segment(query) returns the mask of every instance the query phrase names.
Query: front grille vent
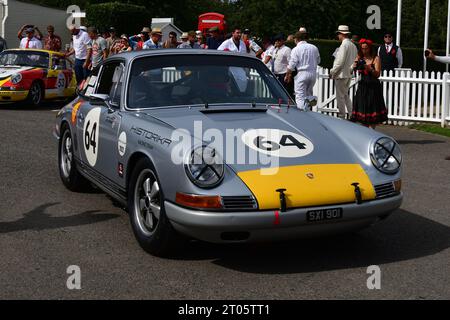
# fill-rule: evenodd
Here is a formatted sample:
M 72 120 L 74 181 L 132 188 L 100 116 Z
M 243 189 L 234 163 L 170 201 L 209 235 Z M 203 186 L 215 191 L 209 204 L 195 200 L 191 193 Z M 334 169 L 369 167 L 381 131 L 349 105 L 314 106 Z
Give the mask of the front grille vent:
M 225 209 L 230 210 L 252 210 L 257 209 L 257 206 L 256 201 L 253 196 L 224 196 L 226 197 L 222 197 L 223 205 Z
M 397 193 L 395 190 L 394 184 L 391 182 L 392 183 L 388 183 L 380 185 L 375 186 L 376 198 L 379 199 L 388 197 L 396 195 Z

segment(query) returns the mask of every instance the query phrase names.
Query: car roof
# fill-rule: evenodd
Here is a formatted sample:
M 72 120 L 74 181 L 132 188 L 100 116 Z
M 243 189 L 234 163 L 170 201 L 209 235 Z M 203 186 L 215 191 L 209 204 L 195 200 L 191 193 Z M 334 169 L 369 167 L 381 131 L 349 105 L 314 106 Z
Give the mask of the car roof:
M 47 53 L 51 55 L 65 56 L 64 55 L 64 53 L 53 51 L 41 49 L 37 49 L 15 48 L 13 49 L 9 49 L 2 51 L 5 52 L 22 51 L 39 52 L 43 53 Z
M 251 59 L 260 60 L 254 56 L 235 52 L 214 50 L 196 49 L 160 49 L 158 50 L 144 50 L 134 51 L 122 53 L 117 54 L 108 59 L 120 58 L 125 59 L 129 61 L 134 59 L 138 57 L 152 56 L 183 55 L 191 55 L 214 56 L 229 56 L 242 57 Z

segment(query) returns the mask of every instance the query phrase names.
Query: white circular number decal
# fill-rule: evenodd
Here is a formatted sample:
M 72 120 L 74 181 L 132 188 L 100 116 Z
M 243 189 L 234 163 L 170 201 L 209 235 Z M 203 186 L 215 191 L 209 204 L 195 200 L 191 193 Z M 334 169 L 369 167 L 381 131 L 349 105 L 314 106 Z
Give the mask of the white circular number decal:
M 293 158 L 304 157 L 313 152 L 314 146 L 310 140 L 298 134 L 286 131 L 275 129 L 256 129 L 245 132 L 242 136 L 242 141 L 253 150 L 270 156 L 284 158 Z
M 121 156 L 123 157 L 124 156 L 126 152 L 127 142 L 127 137 L 126 132 L 122 132 L 119 137 L 118 144 L 118 151 L 120 155 Z
M 99 122 L 100 118 L 101 108 L 94 108 L 88 113 L 85 119 L 83 133 L 83 143 L 86 156 L 88 161 L 91 166 L 95 166 L 96 165 L 99 147 L 98 143 L 99 131 Z
M 63 91 L 65 89 L 66 85 L 66 80 L 65 76 L 63 72 L 60 72 L 58 75 L 56 85 L 56 89 L 60 90 L 58 91 Z

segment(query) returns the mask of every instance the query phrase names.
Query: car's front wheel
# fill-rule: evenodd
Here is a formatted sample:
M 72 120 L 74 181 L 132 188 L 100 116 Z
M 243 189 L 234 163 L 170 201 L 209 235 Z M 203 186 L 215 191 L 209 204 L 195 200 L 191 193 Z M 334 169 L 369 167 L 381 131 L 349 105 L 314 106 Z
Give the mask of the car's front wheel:
M 164 206 L 164 196 L 155 170 L 150 160 L 146 158 L 142 158 L 137 163 L 132 173 L 130 180 L 128 196 L 128 206 L 132 228 L 136 238 L 142 248 L 146 251 L 157 256 L 167 256 L 176 253 L 176 249 L 183 243 L 183 239 L 173 228 L 165 213 Z
M 64 185 L 70 190 L 75 192 L 84 191 L 88 189 L 90 185 L 88 181 L 79 173 L 76 167 L 74 153 L 73 141 L 72 136 L 70 129 L 67 124 L 62 126 L 61 137 L 59 141 L 59 151 L 58 156 L 59 169 L 60 177 Z
M 33 82 L 31 86 L 28 94 L 27 103 L 31 104 L 33 107 L 37 107 L 41 104 L 44 97 L 44 93 L 42 85 L 41 86 L 40 82 L 35 81 L 37 82 Z

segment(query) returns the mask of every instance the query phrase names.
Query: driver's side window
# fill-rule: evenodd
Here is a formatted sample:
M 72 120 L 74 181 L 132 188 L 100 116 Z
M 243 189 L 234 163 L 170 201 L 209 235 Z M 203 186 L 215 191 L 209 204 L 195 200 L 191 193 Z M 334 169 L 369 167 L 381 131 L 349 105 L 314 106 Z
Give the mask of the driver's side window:
M 110 63 L 103 66 L 99 81 L 97 88 L 97 94 L 105 94 L 109 95 L 111 104 L 114 106 L 119 107 L 120 103 L 121 92 L 123 80 L 123 74 L 124 66 L 119 62 L 113 62 L 115 63 Z

